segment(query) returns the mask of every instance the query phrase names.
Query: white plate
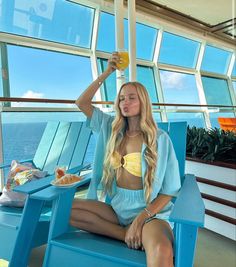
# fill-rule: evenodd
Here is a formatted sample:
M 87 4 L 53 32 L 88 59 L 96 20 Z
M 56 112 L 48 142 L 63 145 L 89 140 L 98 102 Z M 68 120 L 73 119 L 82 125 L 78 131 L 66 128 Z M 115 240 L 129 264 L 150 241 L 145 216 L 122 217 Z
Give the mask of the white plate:
M 73 183 L 67 184 L 60 184 L 56 182 L 59 180 L 53 180 L 51 181 L 51 185 L 62 188 L 66 188 L 75 186 L 75 185 L 80 183 L 83 179 L 83 175 L 79 176 L 82 178 L 80 181 L 77 181 Z

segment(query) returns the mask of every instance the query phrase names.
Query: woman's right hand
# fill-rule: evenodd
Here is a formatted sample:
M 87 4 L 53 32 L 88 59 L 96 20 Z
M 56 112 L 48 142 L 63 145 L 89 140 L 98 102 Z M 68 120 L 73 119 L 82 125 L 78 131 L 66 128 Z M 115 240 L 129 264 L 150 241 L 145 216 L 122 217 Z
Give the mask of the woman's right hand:
M 113 52 L 111 56 L 108 60 L 107 70 L 111 71 L 109 72 L 114 72 L 117 68 L 117 62 L 118 62 L 120 58 L 118 52 Z

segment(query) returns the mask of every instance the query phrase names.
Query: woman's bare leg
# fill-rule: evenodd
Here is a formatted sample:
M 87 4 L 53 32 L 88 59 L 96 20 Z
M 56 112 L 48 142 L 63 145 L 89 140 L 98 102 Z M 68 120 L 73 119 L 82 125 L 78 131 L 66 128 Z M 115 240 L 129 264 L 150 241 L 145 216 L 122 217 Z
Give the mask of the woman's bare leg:
M 172 246 L 173 240 L 173 234 L 171 229 L 168 223 L 162 220 L 154 219 L 147 223 L 143 226 L 142 237 L 142 243 L 146 253 L 147 263 L 147 267 L 173 267 L 173 250 Z
M 73 202 L 70 221 L 71 226 L 77 227 L 82 230 L 107 236 L 124 241 L 125 237 L 125 228 L 119 225 L 119 222 L 115 213 L 111 206 L 103 202 L 92 200 L 77 199 Z

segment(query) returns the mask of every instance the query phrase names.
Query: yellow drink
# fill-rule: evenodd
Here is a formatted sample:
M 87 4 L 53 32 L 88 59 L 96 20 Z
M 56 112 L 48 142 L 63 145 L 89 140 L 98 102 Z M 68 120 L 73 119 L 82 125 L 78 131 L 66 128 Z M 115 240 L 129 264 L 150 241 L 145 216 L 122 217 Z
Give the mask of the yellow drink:
M 127 51 L 123 51 L 118 53 L 120 57 L 121 62 L 122 61 L 121 63 L 117 63 L 117 67 L 119 70 L 123 70 L 127 68 L 129 64 L 129 55 Z

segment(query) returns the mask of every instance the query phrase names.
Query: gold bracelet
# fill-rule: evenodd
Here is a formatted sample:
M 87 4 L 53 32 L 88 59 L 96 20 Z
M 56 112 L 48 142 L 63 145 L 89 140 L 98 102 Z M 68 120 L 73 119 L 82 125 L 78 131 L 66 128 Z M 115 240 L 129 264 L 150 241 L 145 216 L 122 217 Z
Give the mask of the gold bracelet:
M 145 212 L 147 213 L 149 218 L 151 218 L 153 216 L 151 212 L 149 212 L 151 211 L 146 208 L 144 208 Z

